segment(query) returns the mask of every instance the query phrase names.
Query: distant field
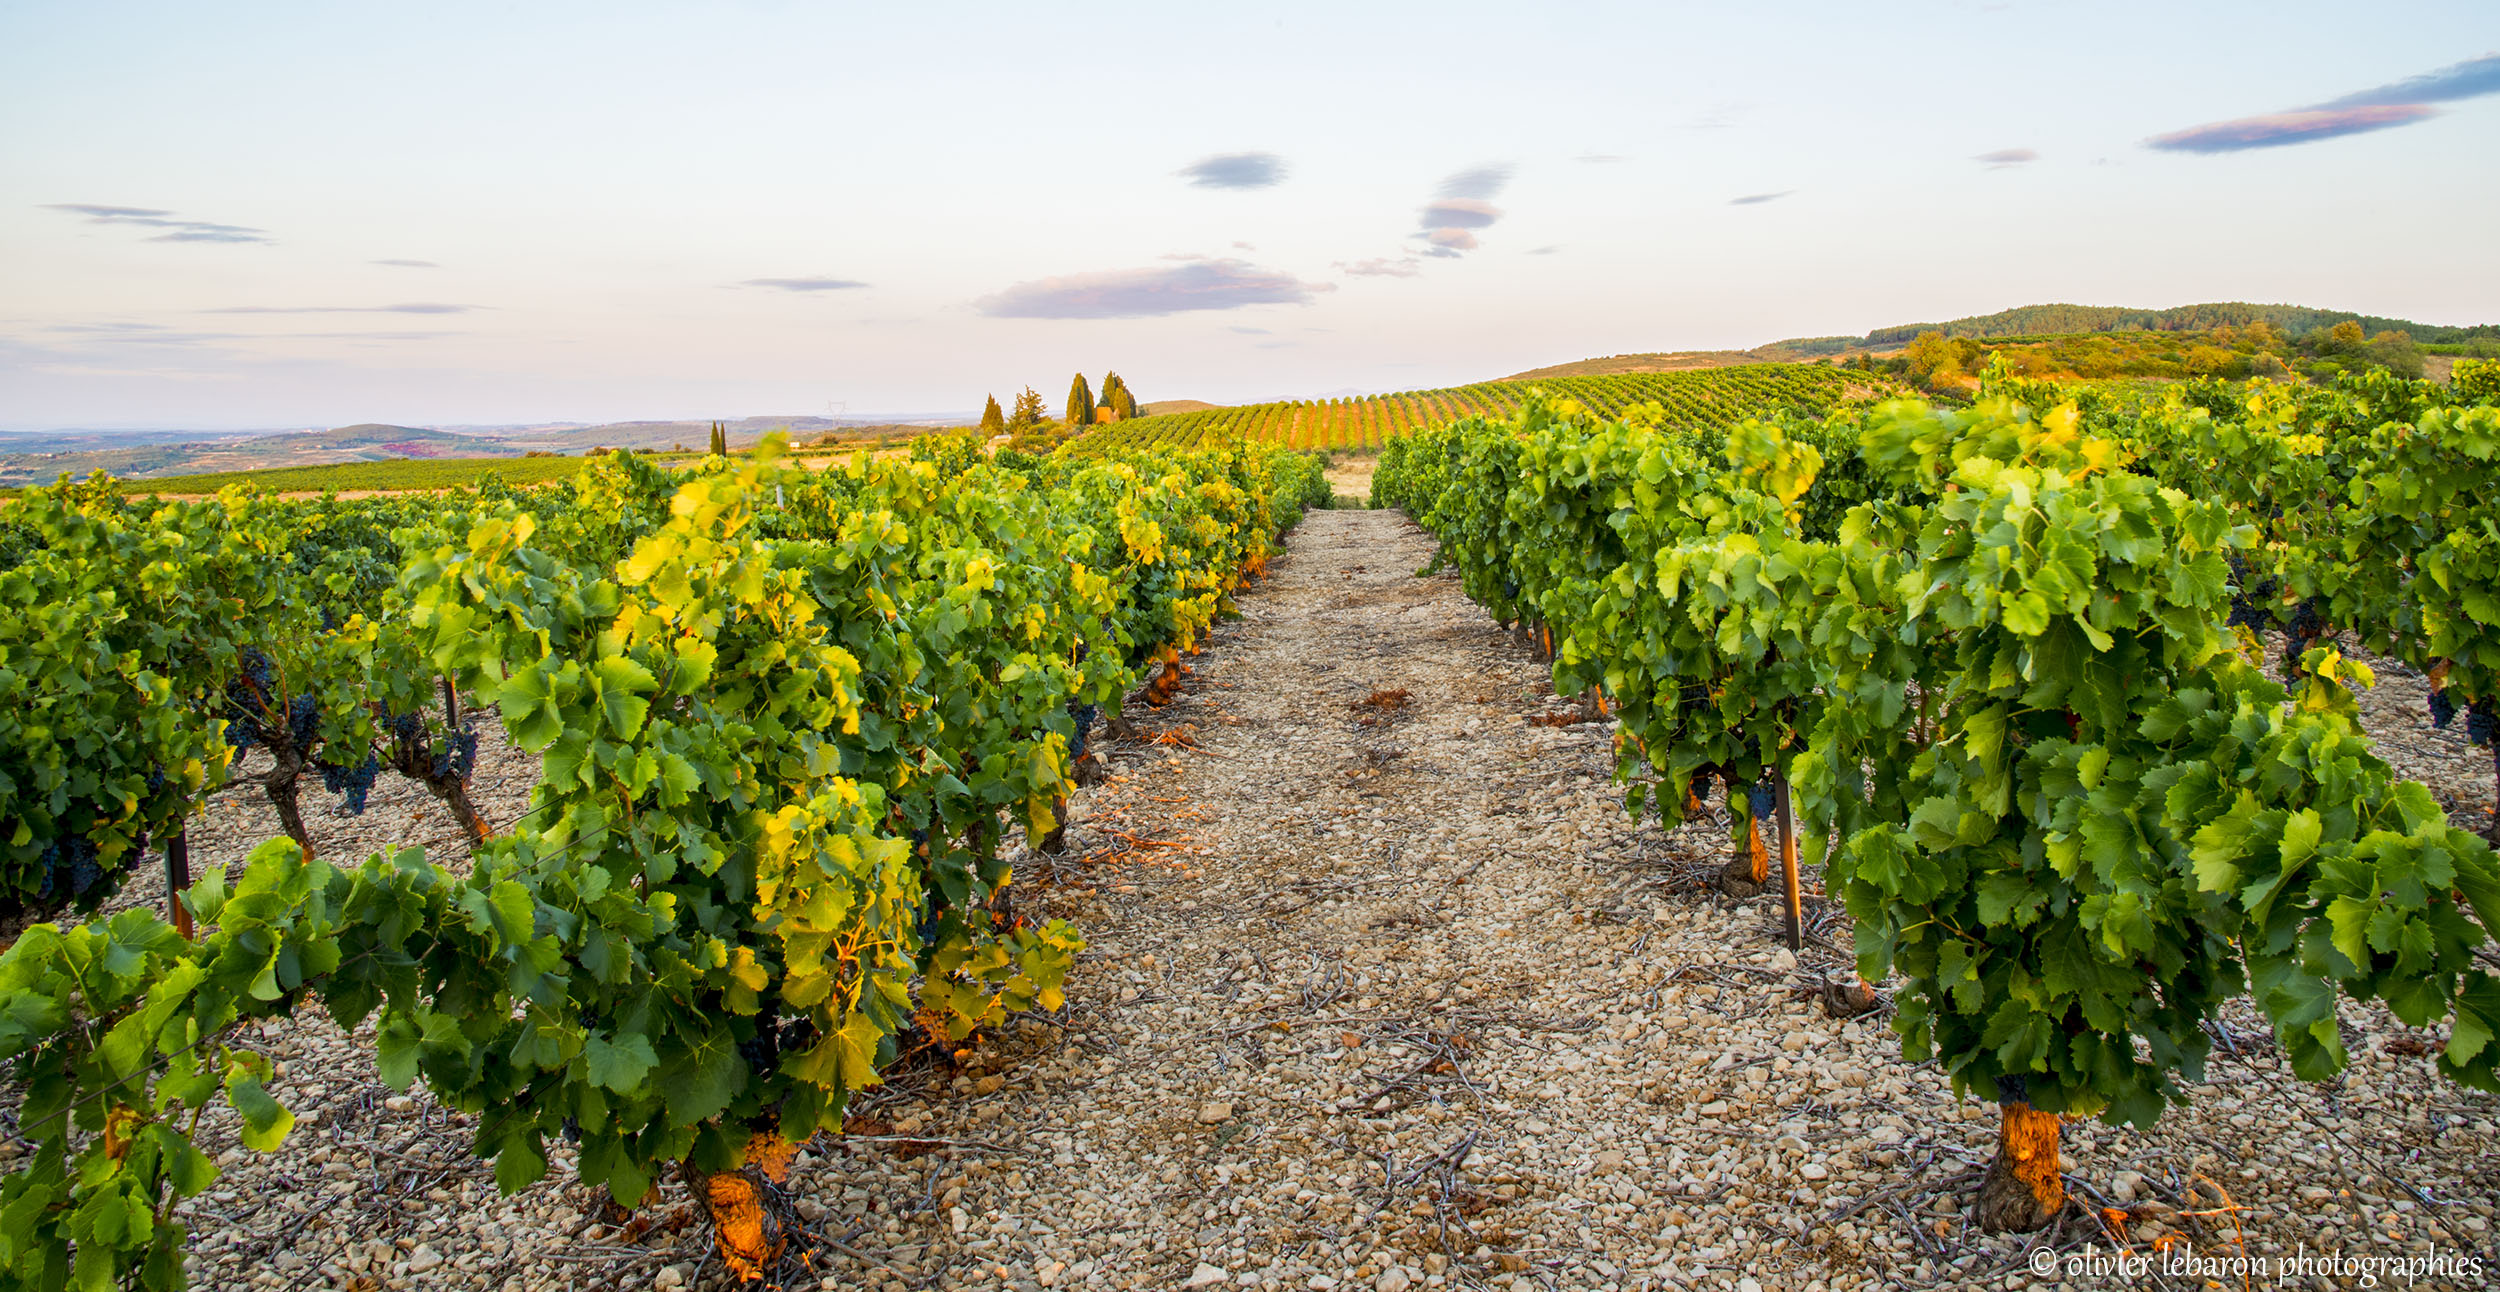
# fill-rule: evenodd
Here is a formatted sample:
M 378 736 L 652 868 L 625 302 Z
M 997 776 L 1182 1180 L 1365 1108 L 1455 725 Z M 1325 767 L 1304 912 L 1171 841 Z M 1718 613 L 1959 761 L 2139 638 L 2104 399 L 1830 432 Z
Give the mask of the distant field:
M 1721 367 L 1756 364 L 1775 358 L 1746 351 L 1690 351 L 1678 352 L 1625 354 L 1542 367 L 1500 379 L 1511 382 L 1535 381 L 1541 382 L 1563 377 L 1616 375 L 1690 371 Z
M 533 484 L 576 476 L 589 459 L 578 457 L 504 458 L 414 459 L 359 462 L 151 478 L 124 482 L 131 494 L 210 495 L 229 485 L 249 485 L 272 492 L 337 492 L 441 489 L 473 485 L 491 477 L 515 485 Z
M 447 489 L 474 485 L 491 478 L 516 486 L 571 479 L 592 459 L 582 456 L 404 459 L 296 466 L 123 480 L 124 487 L 131 495 L 209 495 L 229 485 L 247 485 L 274 493 L 381 492 Z M 908 438 L 861 437 L 832 444 L 800 445 L 793 450 L 803 460 L 818 460 L 864 450 L 878 453 L 906 442 Z M 669 464 L 699 457 L 699 452 L 641 452 L 644 458 Z M 26 486 L 0 487 L 0 497 L 14 496 Z M 907 428 L 916 433 L 926 433 L 925 428 Z
M 1103 425 L 1077 438 L 1077 445 L 1104 450 L 1174 444 L 1189 445 L 1236 437 L 1299 449 L 1378 450 L 1390 436 L 1468 416 L 1503 414 L 1517 408 L 1531 388 L 1578 401 L 1600 417 L 1615 417 L 1636 404 L 1654 401 L 1666 408 L 1668 425 L 1719 425 L 1784 408 L 1817 416 L 1855 396 L 1888 384 L 1867 374 L 1814 365 L 1755 364 L 1684 371 L 1489 382 L 1460 387 L 1335 400 L 1278 402 L 1154 416 Z

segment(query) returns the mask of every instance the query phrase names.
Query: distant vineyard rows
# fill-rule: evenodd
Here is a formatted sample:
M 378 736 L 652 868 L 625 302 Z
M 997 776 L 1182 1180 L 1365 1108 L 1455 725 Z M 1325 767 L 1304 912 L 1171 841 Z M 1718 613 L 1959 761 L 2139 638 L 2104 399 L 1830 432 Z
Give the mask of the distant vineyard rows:
M 1573 400 L 1599 418 L 1613 418 L 1642 403 L 1655 402 L 1665 410 L 1664 428 L 1682 430 L 1712 428 L 1784 409 L 1819 417 L 1853 396 L 1868 393 L 1868 376 L 1815 365 L 1762 364 L 1683 372 L 1565 377 L 1529 383 L 1501 382 L 1337 400 L 1295 401 L 1223 407 L 1106 424 L 1079 439 L 1087 449 L 1112 452 L 1143 448 L 1192 447 L 1235 438 L 1300 450 L 1378 450 L 1393 436 L 1471 416 L 1506 416 L 1518 410 L 1533 389 L 1551 398 Z

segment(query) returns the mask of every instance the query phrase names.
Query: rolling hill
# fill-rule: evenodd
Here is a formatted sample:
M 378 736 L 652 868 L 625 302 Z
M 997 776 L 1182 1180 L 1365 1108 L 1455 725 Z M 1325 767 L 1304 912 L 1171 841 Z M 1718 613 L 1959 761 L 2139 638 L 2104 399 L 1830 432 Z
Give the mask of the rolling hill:
M 2424 344 L 2500 337 L 2500 325 L 2488 324 L 2464 327 L 2424 324 L 2401 319 L 2293 305 L 2223 302 L 2186 305 L 2162 309 L 2062 304 L 2031 305 L 1938 323 L 1901 324 L 1875 329 L 1864 335 L 1796 338 L 1770 343 L 1751 352 L 1763 358 L 1792 361 L 1861 351 L 1899 348 L 1924 331 L 1937 331 L 1954 338 L 2035 337 L 2130 331 L 2205 331 L 2220 327 L 2245 327 L 2260 321 L 2294 337 L 2347 320 L 2356 321 L 2366 332 L 2399 331 Z
M 1194 444 L 1231 435 L 1303 449 L 1373 450 L 1389 437 L 1423 425 L 1459 417 L 1505 413 L 1519 406 L 1532 386 L 1528 381 L 1504 380 L 1466 386 L 1341 399 L 1270 402 L 1150 416 L 1100 426 L 1077 438 L 1077 445 L 1106 451 L 1154 444 Z M 1598 415 L 1612 417 L 1643 401 L 1661 404 L 1671 425 L 1717 425 L 1757 412 L 1784 409 L 1818 415 L 1845 400 L 1880 388 L 1880 379 L 1821 365 L 1751 364 L 1679 371 L 1560 376 L 1535 380 L 1532 387 L 1578 401 Z
M 577 455 L 591 448 L 627 448 L 655 452 L 701 448 L 708 440 L 710 423 L 682 419 L 603 423 L 560 423 L 520 426 L 423 428 L 372 422 L 323 430 L 270 433 L 96 432 L 22 432 L 0 435 L 0 486 L 47 484 L 64 474 L 80 478 L 98 469 L 127 481 L 220 476 L 364 463 L 520 458 L 533 454 Z M 918 426 L 810 416 L 784 417 L 756 416 L 726 422 L 731 446 L 750 446 L 771 431 L 788 430 L 795 440 L 883 441 L 916 431 Z

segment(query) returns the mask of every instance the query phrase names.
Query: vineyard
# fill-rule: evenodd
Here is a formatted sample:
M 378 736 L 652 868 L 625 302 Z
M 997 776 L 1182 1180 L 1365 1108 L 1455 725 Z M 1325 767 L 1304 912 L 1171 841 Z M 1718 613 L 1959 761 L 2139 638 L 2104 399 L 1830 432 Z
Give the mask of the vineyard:
M 1461 418 L 1508 416 L 1530 396 L 1531 386 L 1509 382 L 1487 382 L 1466 386 L 1353 398 L 1230 406 L 1109 423 L 1080 437 L 1085 451 L 1113 452 L 1152 447 L 1197 447 L 1235 439 L 1299 450 L 1378 451 L 1394 437 Z M 1645 403 L 1661 408 L 1663 425 L 1690 431 L 1726 425 L 1743 417 L 1785 411 L 1818 417 L 1845 401 L 1868 393 L 1876 379 L 1813 365 L 1749 365 L 1688 372 L 1568 377 L 1541 380 L 1532 388 L 1554 398 L 1573 400 L 1598 417 L 1617 417 Z
M 1374 480 L 1377 498 L 1421 518 L 1480 604 L 1538 636 L 1559 691 L 1619 715 L 1614 748 L 1628 808 L 1677 824 L 1719 788 L 1739 846 L 1726 882 L 1749 893 L 1772 882 L 1765 826 L 1776 824 L 1791 948 L 1800 946 L 1800 864 L 1823 863 L 1854 924 L 1859 1003 L 1898 973 L 1904 1058 L 1935 1063 L 2003 1113 L 1976 1213 L 1987 1230 L 2037 1230 L 2064 1211 L 2061 1115 L 2148 1125 L 2203 1077 L 2220 1006 L 2250 991 L 2297 1076 L 2323 1082 L 2348 1062 L 2335 999 L 2380 1000 L 2408 1025 L 2448 1027 L 2437 1069 L 2474 1090 L 2500 1090 L 2500 988 L 2488 930 L 2500 929 L 2500 870 L 2485 839 L 2452 826 L 2428 790 L 2397 778 L 2360 730 L 2354 689 L 2374 679 L 2336 644 L 2337 633 L 2428 675 L 2434 721 L 2464 712 L 2473 743 L 2492 747 L 2500 679 L 2500 573 L 2483 504 L 2500 468 L 2500 409 L 2392 378 L 2347 379 L 2328 390 L 2210 385 L 2086 415 L 2058 389 L 2002 376 L 1968 413 L 1899 402 L 1817 423 L 1749 421 L 1718 435 L 1605 424 L 1536 400 L 1513 422 L 1466 421 L 1391 445 Z M 2282 682 L 2265 671 L 2261 629 L 2286 633 Z
M 237 493 L 199 505 L 125 501 L 110 485 L 35 490 L 8 513 L 0 541 L 0 645 L 11 702 L 0 720 L 0 897 L 19 912 L 93 911 L 161 852 L 170 910 L 121 905 L 89 925 L 32 924 L 0 959 L 0 1046 L 25 1094 L 14 1115 L 20 1163 L 0 1186 L 0 1286 L 181 1286 L 185 1229 L 171 1211 L 216 1182 L 218 1166 L 189 1138 L 212 1103 L 232 1110 L 244 1149 L 274 1150 L 293 1126 L 270 1062 L 237 1027 L 315 1008 L 346 1029 L 368 1022 L 382 1078 L 475 1117 L 473 1146 L 508 1193 L 544 1176 L 551 1144 L 573 1145 L 577 1180 L 627 1209 L 677 1177 L 705 1204 L 729 1268 L 759 1278 L 798 1255 L 769 1196 L 793 1156 L 910 1044 L 954 1045 L 1020 1011 L 1057 1008 L 1079 934 L 1016 913 L 1006 846 L 1055 832 L 1094 721 L 1146 677 L 1168 687 L 1180 661 L 1324 485 L 1306 459 L 1241 451 L 1075 462 L 1026 475 L 988 466 L 968 441 L 929 440 L 914 458 L 816 472 L 715 456 L 681 477 L 620 454 L 591 465 L 568 490 L 293 504 Z M 465 826 L 475 846 L 458 870 L 408 850 L 322 859 L 303 820 L 313 773 L 353 816 L 385 768 L 423 784 Z M 285 831 L 239 870 L 190 877 L 186 825 L 256 747 L 269 755 L 255 779 Z M 525 814 L 490 824 L 467 793 L 484 715 L 543 766 Z
M 369 499 L 133 500 L 106 483 L 32 490 L 0 523 L 0 887 L 15 941 L 0 958 L 0 1287 L 593 1288 L 2024 1286 L 2039 1254 L 2342 1242 L 2491 1262 L 2500 1186 L 2500 862 L 2478 830 L 2500 826 L 2500 549 L 2485 502 L 2500 466 L 2500 391 L 2375 378 L 2075 393 L 1996 372 L 1968 410 L 1856 399 L 1830 369 L 1770 367 L 1551 382 L 1497 405 L 1378 416 L 1377 512 L 1323 512 L 1327 482 L 1284 434 L 1114 440 L 1231 409 L 1109 423 L 1054 456 L 984 455 L 960 436 L 807 470 L 774 446 L 670 471 L 619 453 L 560 483 Z

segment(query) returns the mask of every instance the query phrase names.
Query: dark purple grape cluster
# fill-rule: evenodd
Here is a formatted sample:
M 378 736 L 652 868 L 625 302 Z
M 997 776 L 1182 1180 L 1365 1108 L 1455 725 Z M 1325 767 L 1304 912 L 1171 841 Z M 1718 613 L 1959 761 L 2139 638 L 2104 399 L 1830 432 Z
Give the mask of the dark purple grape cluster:
M 2491 700 L 2475 700 L 2467 709 L 2466 734 L 2470 743 L 2477 747 L 2489 747 L 2494 745 L 2495 723 L 2495 713 Z
M 780 1025 L 777 1017 L 767 1014 L 758 1016 L 755 1020 L 756 1031 L 754 1036 L 736 1043 L 739 1055 L 748 1065 L 751 1071 L 759 1075 L 772 1072 L 777 1065 L 780 1051 L 779 1041 Z
M 267 656 L 255 648 L 246 646 L 239 651 L 240 674 L 226 689 L 223 717 L 227 720 L 226 737 L 236 751 L 241 752 L 262 738 L 259 722 L 274 686 L 273 666 Z
M 1067 707 L 1074 726 L 1074 734 L 1070 743 L 1071 760 L 1082 758 L 1089 747 L 1090 733 L 1097 716 L 1097 706 L 1090 704 L 1071 704 Z
M 47 843 L 41 856 L 42 877 L 37 894 L 38 900 L 70 900 L 83 896 L 102 882 L 104 875 L 97 848 L 92 841 L 82 836 L 58 836 Z
M 308 695 L 297 696 L 290 704 L 288 711 L 289 733 L 294 743 L 293 747 L 299 752 L 309 750 L 313 745 L 318 732 L 319 710 L 315 697 Z
M 2264 603 L 2273 591 L 2272 581 L 2254 578 L 2244 556 L 2234 552 L 2227 555 L 2232 574 L 2233 591 L 2227 624 L 2231 627 L 2246 627 L 2254 631 L 2261 631 L 2272 626 L 2272 615 Z
M 2317 598 L 2305 598 L 2296 605 L 2291 619 L 2286 628 L 2286 644 L 2283 667 L 2288 674 L 2301 672 L 2302 657 L 2306 650 L 2330 630 L 2319 610 Z
M 2428 693 L 2428 710 L 2435 729 L 2444 731 L 2452 724 L 2456 711 L 2456 704 L 2444 690 L 2433 690 Z
M 475 767 L 479 736 L 474 731 L 463 729 L 450 735 L 447 741 L 435 746 L 433 753 L 433 771 L 436 778 L 466 780 Z
M 1773 787 L 1769 779 L 1755 781 L 1747 790 L 1747 802 L 1752 819 L 1759 821 L 1769 820 L 1774 812 L 1775 798 Z
M 344 795 L 344 805 L 350 815 L 360 815 L 365 809 L 368 795 L 379 769 L 379 760 L 369 753 L 361 763 L 353 766 L 336 766 L 323 761 L 319 766 L 325 787 L 330 793 Z

